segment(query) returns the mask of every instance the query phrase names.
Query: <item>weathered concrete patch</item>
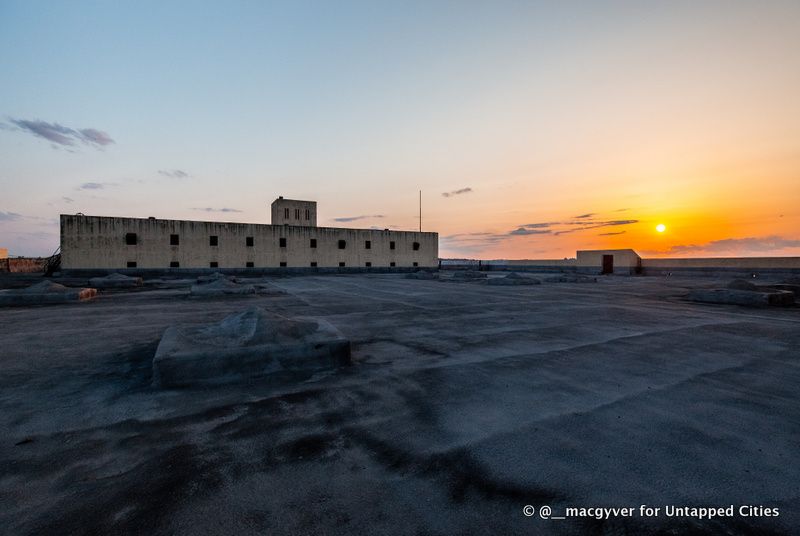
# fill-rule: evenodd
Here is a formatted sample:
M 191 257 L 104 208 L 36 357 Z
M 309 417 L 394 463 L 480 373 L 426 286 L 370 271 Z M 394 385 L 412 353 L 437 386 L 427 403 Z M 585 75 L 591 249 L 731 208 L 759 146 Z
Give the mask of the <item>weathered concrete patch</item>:
M 465 271 L 458 270 L 460 271 L 453 271 L 451 276 L 441 276 L 438 280 L 445 282 L 468 282 L 482 280 L 486 279 L 488 275 L 484 272 L 474 271 L 469 270 Z
M 691 301 L 708 303 L 740 305 L 749 306 L 765 306 L 774 305 L 779 306 L 792 305 L 794 302 L 794 293 L 787 291 L 780 291 L 780 290 L 765 292 L 745 290 L 725 289 L 695 289 L 690 292 L 687 297 Z
M 423 271 L 419 271 L 407 274 L 405 277 L 408 279 L 429 280 L 435 280 L 439 279 L 439 272 Z
M 797 284 L 784 284 L 786 283 L 771 285 L 768 288 L 776 290 L 787 291 L 792 292 L 796 298 L 800 297 L 800 282 Z
M 0 306 L 29 305 L 58 304 L 83 301 L 93 298 L 97 292 L 95 288 L 68 288 L 63 285 L 49 281 L 43 281 L 24 289 L 16 289 L 0 291 Z
M 759 290 L 754 283 L 743 279 L 736 279 L 727 284 L 726 288 L 734 290 L 753 291 Z
M 503 277 L 493 278 L 488 279 L 488 284 L 493 286 L 516 285 L 537 285 L 542 284 L 540 280 L 534 277 L 524 276 L 514 272 L 513 272 Z
M 107 276 L 90 278 L 89 283 L 91 287 L 99 289 L 110 289 L 133 288 L 142 286 L 144 280 L 140 277 L 130 277 L 118 273 L 114 273 Z
M 190 292 L 191 296 L 201 296 L 205 297 L 214 296 L 232 295 L 255 294 L 257 289 L 252 285 L 241 285 L 227 279 L 217 279 L 212 282 L 192 286 Z
M 207 275 L 197 277 L 197 283 L 200 284 L 210 283 L 222 280 L 230 281 L 235 283 L 239 280 L 234 276 L 229 276 L 224 274 L 220 272 L 214 272 L 214 273 Z
M 228 316 L 219 323 L 184 327 L 170 327 L 164 333 L 153 360 L 153 385 L 157 387 L 171 387 L 239 381 L 281 371 L 310 372 L 332 369 L 350 362 L 350 342 L 325 320 L 294 320 L 253 308 L 244 312 Z
M 589 276 L 579 275 L 560 275 L 558 276 L 554 276 L 544 279 L 545 282 L 554 283 L 596 283 L 598 278 Z

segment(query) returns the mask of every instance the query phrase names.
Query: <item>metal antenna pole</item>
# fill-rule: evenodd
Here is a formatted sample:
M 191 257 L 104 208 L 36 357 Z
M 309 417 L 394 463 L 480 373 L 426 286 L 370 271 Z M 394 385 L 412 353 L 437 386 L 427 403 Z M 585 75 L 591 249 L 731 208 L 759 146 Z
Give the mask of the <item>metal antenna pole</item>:
M 422 217 L 421 198 L 421 189 L 419 192 L 419 232 L 422 232 Z

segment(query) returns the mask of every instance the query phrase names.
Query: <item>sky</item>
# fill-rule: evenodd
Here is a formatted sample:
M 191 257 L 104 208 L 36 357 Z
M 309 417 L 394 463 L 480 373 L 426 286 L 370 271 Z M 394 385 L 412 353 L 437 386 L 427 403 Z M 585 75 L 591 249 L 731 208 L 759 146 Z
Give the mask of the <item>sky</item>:
M 269 205 L 276 196 L 317 200 L 319 226 L 418 230 L 419 194 L 422 190 L 423 230 L 439 232 L 441 257 L 533 259 L 574 257 L 577 249 L 634 248 L 645 257 L 800 256 L 800 1 L 547 1 L 217 1 L 41 2 L 0 0 L 0 244 L 12 255 L 50 255 L 59 245 L 59 213 L 269 223 Z

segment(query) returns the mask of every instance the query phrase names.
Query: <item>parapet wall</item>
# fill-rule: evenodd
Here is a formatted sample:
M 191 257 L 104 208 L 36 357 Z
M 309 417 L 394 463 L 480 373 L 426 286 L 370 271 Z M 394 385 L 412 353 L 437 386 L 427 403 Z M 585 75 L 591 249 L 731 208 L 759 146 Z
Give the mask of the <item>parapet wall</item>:
M 726 276 L 747 277 L 769 275 L 800 275 L 800 257 L 721 257 L 717 258 L 672 258 L 642 259 L 643 275 L 663 275 Z
M 48 259 L 44 258 L 14 257 L 12 258 L 0 258 L 0 272 L 23 273 L 29 273 L 44 272 L 45 265 Z
M 486 271 L 511 271 L 534 272 L 574 272 L 576 269 L 576 259 L 545 259 L 501 260 L 442 259 L 440 265 L 442 269 L 446 269 L 457 270 L 462 269 Z

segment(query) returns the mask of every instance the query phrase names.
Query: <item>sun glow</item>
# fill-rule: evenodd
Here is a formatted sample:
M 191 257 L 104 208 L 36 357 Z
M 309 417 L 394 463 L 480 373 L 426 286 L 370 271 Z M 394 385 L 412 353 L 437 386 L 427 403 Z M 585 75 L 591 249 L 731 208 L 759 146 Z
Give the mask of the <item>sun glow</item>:
M 663 224 L 658 224 L 656 227 L 657 232 L 661 233 L 665 232 L 666 228 L 667 227 Z

